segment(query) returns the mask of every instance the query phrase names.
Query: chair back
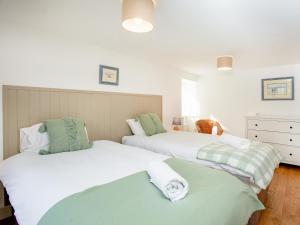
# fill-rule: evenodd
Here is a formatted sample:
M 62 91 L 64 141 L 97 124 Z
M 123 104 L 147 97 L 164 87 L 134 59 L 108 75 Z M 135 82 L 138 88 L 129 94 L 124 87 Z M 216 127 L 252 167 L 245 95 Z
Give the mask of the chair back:
M 222 135 L 223 131 L 223 130 L 220 124 L 216 121 L 208 119 L 203 119 L 196 121 L 196 126 L 199 133 L 213 134 L 212 133 L 213 127 L 216 126 L 217 128 L 217 135 Z

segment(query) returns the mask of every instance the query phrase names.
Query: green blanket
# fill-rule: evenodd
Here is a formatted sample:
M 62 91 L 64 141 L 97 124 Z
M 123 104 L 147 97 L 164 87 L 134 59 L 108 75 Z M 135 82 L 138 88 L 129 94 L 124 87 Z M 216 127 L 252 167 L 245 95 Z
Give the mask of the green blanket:
M 226 165 L 234 168 L 240 170 L 254 178 L 254 182 L 258 187 L 265 190 L 270 183 L 272 179 L 275 168 L 279 165 L 281 158 L 279 151 L 269 144 L 257 142 L 251 142 L 249 149 L 245 150 L 241 150 L 225 144 L 220 142 L 216 142 L 203 147 L 198 151 L 197 159 L 211 161 L 215 163 L 220 164 Z
M 170 166 L 187 180 L 190 186 L 190 191 L 186 198 L 173 203 L 166 199 L 156 187 L 149 182 L 149 178 L 146 172 L 141 172 L 104 185 L 94 187 L 68 197 L 54 205 L 41 219 L 38 225 L 245 225 L 253 211 L 265 209 L 254 192 L 246 185 L 233 176 L 224 172 L 215 170 L 201 166 L 192 162 L 175 159 L 170 159 L 166 161 Z

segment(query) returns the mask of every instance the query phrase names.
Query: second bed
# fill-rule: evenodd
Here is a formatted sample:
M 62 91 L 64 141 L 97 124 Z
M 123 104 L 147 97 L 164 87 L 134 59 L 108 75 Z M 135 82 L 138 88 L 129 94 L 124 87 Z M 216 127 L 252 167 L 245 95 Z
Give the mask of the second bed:
M 162 133 L 149 136 L 136 135 L 128 136 L 124 136 L 122 140 L 123 144 L 143 148 L 154 152 L 163 154 L 177 158 L 193 161 L 212 168 L 226 171 L 236 176 L 243 181 L 248 184 L 258 193 L 263 189 L 266 189 L 272 178 L 275 169 L 278 165 L 281 157 L 277 150 L 266 144 L 258 143 L 254 143 L 253 151 L 259 152 L 259 148 L 263 148 L 261 152 L 266 152 L 266 155 L 256 156 L 259 162 L 253 162 L 252 165 L 246 165 L 247 168 L 243 169 L 224 163 L 219 163 L 221 160 L 213 160 L 216 158 L 224 157 L 225 153 L 228 149 L 220 149 L 228 146 L 220 144 L 220 137 L 212 135 L 189 132 L 168 132 L 166 133 Z M 213 159 L 203 159 L 199 158 L 200 153 L 205 153 L 206 154 L 212 152 L 210 148 L 219 148 L 220 152 L 216 151 L 217 153 L 211 157 Z M 244 157 L 245 151 L 236 152 L 240 158 L 236 159 L 236 164 L 242 163 L 238 161 Z M 263 176 L 264 181 L 258 181 L 258 179 L 255 175 L 257 169 Z M 262 172 L 263 163 L 265 162 L 265 158 L 271 158 L 269 162 L 265 166 L 265 171 Z M 253 164 L 256 168 L 250 168 Z M 251 162 L 252 158 L 246 160 Z M 254 173 L 250 173 L 252 169 Z

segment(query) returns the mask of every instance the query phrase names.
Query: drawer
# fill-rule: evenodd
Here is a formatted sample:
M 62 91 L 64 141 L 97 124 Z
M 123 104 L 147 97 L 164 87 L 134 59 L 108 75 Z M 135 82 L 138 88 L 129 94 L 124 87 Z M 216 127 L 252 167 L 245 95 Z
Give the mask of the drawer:
M 273 144 L 274 147 L 279 150 L 282 156 L 283 157 L 282 162 L 292 163 L 295 164 L 300 165 L 300 148 L 298 148 L 296 147 L 283 145 Z
M 277 144 L 287 145 L 294 146 L 299 146 L 300 148 L 300 135 L 298 134 L 283 133 L 277 132 L 260 131 L 256 130 L 248 130 L 248 137 L 250 140 L 254 140 L 256 141 L 272 143 Z
M 296 122 L 283 121 L 267 120 L 248 120 L 248 129 L 255 130 L 273 131 L 278 132 L 283 132 L 296 133 L 300 134 L 300 123 Z

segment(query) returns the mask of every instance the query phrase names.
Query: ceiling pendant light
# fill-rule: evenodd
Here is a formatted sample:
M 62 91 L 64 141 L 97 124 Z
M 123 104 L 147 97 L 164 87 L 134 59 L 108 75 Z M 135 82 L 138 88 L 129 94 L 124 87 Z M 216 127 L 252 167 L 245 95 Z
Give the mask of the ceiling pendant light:
M 156 3 L 155 0 L 123 0 L 122 3 L 122 26 L 127 30 L 132 32 L 141 33 L 149 32 L 153 30 L 154 15 L 154 11 Z
M 233 69 L 233 57 L 231 56 L 221 56 L 217 58 L 217 69 L 220 70 L 224 71 L 228 71 Z

